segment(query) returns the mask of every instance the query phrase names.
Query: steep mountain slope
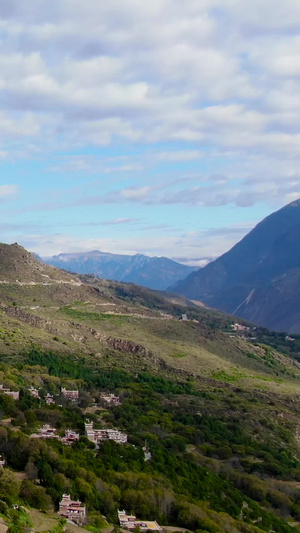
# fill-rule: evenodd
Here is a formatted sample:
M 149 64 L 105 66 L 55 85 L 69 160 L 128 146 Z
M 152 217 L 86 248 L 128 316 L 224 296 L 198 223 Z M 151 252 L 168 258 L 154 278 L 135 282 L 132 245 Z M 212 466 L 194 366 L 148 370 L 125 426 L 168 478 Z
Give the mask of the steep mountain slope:
M 246 341 L 227 335 L 234 318 L 192 304 L 183 298 L 152 291 L 138 286 L 96 279 L 91 276 L 76 277 L 53 267 L 43 265 L 19 245 L 0 245 L 0 293 L 1 297 L 0 328 L 0 346 L 3 354 L 9 355 L 30 350 L 37 345 L 44 349 L 66 354 L 78 353 L 87 356 L 106 357 L 112 350 L 117 361 L 120 353 L 132 354 L 123 359 L 122 366 L 136 367 L 146 365 L 168 368 L 170 373 L 180 371 L 207 379 L 213 378 L 217 367 L 232 375 L 234 365 L 238 365 L 242 376 L 247 380 L 250 372 L 256 372 L 258 384 L 263 376 L 276 375 L 266 364 L 263 350 L 259 352 L 260 356 L 249 359 L 248 354 L 254 350 Z M 257 382 L 253 375 L 250 379 L 251 386 Z M 183 314 L 187 315 L 188 321 L 180 320 Z M 10 269 L 9 273 L 4 272 L 6 263 Z M 286 359 L 286 366 L 295 364 Z
M 197 268 L 184 265 L 164 257 L 150 257 L 140 254 L 132 255 L 134 256 L 108 253 L 97 251 L 86 252 L 88 253 L 60 254 L 56 256 L 43 258 L 45 263 L 79 274 L 91 274 L 104 279 L 113 279 L 117 281 L 132 282 L 150 288 L 158 290 L 164 290 L 171 284 L 186 277 L 189 273 L 193 272 Z
M 300 332 L 300 287 L 298 282 L 300 275 L 300 199 L 273 213 L 256 226 L 248 235 L 228 252 L 201 270 L 191 274 L 184 280 L 171 287 L 170 290 L 194 300 L 201 300 L 209 305 L 244 318 L 253 322 L 273 329 L 291 332 Z

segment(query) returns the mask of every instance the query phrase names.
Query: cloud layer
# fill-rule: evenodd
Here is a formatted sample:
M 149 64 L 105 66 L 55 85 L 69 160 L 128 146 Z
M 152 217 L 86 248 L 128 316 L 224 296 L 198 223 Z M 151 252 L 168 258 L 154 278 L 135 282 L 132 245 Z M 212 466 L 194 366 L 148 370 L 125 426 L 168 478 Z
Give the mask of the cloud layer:
M 245 2 L 238 0 L 155 0 L 150 2 L 115 0 L 108 2 L 73 0 L 1 0 L 0 7 L 0 164 L 16 170 L 17 180 L 10 172 L 11 184 L 6 178 L 0 188 L 0 201 L 11 203 L 3 223 L 14 224 L 10 217 L 20 216 L 17 224 L 45 225 L 47 214 L 49 236 L 61 231 L 54 222 L 64 211 L 63 222 L 81 221 L 81 226 L 96 232 L 96 227 L 124 228 L 155 227 L 167 224 L 172 232 L 176 227 L 173 207 L 186 219 L 198 208 L 201 221 L 193 228 L 197 233 L 203 225 L 201 208 L 211 209 L 212 217 L 222 217 L 219 207 L 236 206 L 237 211 L 263 205 L 265 209 L 248 211 L 247 220 L 256 220 L 279 206 L 300 196 L 300 124 L 300 6 L 293 0 L 278 3 L 270 0 Z M 124 251 L 140 249 L 141 234 L 135 233 L 130 242 L 123 235 Z M 214 249 L 202 250 L 206 257 L 219 254 L 221 248 L 219 240 Z M 233 216 L 221 220 L 228 227 L 234 222 Z M 76 238 L 70 233 L 65 235 L 65 242 Z M 171 255 L 186 256 L 186 252 L 175 252 Z M 187 223 L 184 229 L 186 236 L 191 228 Z M 26 243 L 26 230 L 21 240 Z
M 300 137 L 295 111 L 300 107 L 298 80 L 300 72 L 300 40 L 299 35 L 300 11 L 294 0 L 290 0 L 281 5 L 277 2 L 251 2 L 251 6 L 235 1 L 163 0 L 147 2 L 113 0 L 107 4 L 93 0 L 85 2 L 62 0 L 27 0 L 23 3 L 6 0 L 1 3 L 0 94 L 0 132 L 5 141 L 11 136 L 33 137 L 39 145 L 40 136 L 55 144 L 59 142 L 103 145 L 118 137 L 129 141 L 156 142 L 170 140 L 199 141 L 237 149 L 256 149 L 289 154 L 299 149 Z

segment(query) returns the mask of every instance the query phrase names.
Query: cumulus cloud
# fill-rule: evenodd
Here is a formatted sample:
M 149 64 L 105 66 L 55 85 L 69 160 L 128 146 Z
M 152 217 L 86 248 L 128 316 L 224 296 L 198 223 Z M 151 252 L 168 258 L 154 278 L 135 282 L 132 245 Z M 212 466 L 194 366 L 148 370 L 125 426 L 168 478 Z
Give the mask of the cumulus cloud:
M 264 146 L 269 150 L 289 150 L 290 145 L 298 146 L 299 140 L 287 129 L 291 119 L 278 108 L 280 100 L 290 102 L 292 94 L 298 105 L 299 39 L 292 31 L 300 25 L 300 10 L 292 0 L 281 5 L 277 2 L 254 2 L 246 6 L 236 0 L 195 1 L 163 0 L 148 3 L 114 0 L 105 6 L 93 0 L 85 1 L 53 0 L 50 7 L 46 1 L 29 0 L 25 3 L 3 2 L 1 29 L 4 38 L 0 53 L 0 109 L 8 111 L 10 120 L 18 113 L 25 126 L 18 131 L 20 135 L 36 135 L 36 143 L 41 145 L 41 138 L 56 143 L 58 131 L 70 146 L 74 143 L 104 145 L 117 138 L 133 141 L 155 142 L 175 139 L 206 142 L 217 145 L 245 149 Z M 275 90 L 272 76 L 282 79 Z M 270 101 L 276 108 L 276 116 L 270 112 Z M 280 30 L 281 40 L 276 39 Z M 277 131 L 280 124 L 281 136 Z

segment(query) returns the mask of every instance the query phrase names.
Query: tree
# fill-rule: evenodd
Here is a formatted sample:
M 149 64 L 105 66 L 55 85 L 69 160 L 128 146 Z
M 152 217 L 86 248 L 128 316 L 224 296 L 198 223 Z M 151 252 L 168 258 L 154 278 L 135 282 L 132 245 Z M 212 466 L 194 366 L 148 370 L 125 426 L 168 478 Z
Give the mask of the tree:
M 15 503 L 18 496 L 19 488 L 18 484 L 12 472 L 5 469 L 0 469 L 0 498 L 7 502 L 11 503 Z
M 30 528 L 32 528 L 33 524 L 30 518 L 24 509 L 19 508 L 17 509 L 11 509 L 9 513 L 9 518 L 10 520 L 8 528 L 8 533 L 27 533 Z
M 34 463 L 30 461 L 29 461 L 26 466 L 25 468 L 25 472 L 29 480 L 34 481 L 38 478 L 38 469 Z
M 35 485 L 29 480 L 23 480 L 21 486 L 20 495 L 25 501 L 25 502 L 31 506 L 41 510 L 47 510 L 51 504 L 51 498 L 48 496 L 44 487 L 40 487 Z

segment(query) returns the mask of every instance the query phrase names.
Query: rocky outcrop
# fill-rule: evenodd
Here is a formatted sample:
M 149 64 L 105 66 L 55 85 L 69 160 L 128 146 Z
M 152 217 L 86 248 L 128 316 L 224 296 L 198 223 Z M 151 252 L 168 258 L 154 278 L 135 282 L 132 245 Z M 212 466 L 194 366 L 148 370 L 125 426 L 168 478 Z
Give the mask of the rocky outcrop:
M 30 326 L 42 329 L 50 330 L 51 321 L 43 319 L 37 316 L 32 314 L 25 311 L 19 307 L 5 307 L 4 310 L 6 314 L 23 322 Z
M 116 350 L 127 353 L 132 353 L 142 355 L 144 356 L 149 355 L 150 352 L 143 345 L 137 344 L 131 341 L 122 339 L 119 339 L 111 337 L 107 337 L 106 342 L 108 346 Z

